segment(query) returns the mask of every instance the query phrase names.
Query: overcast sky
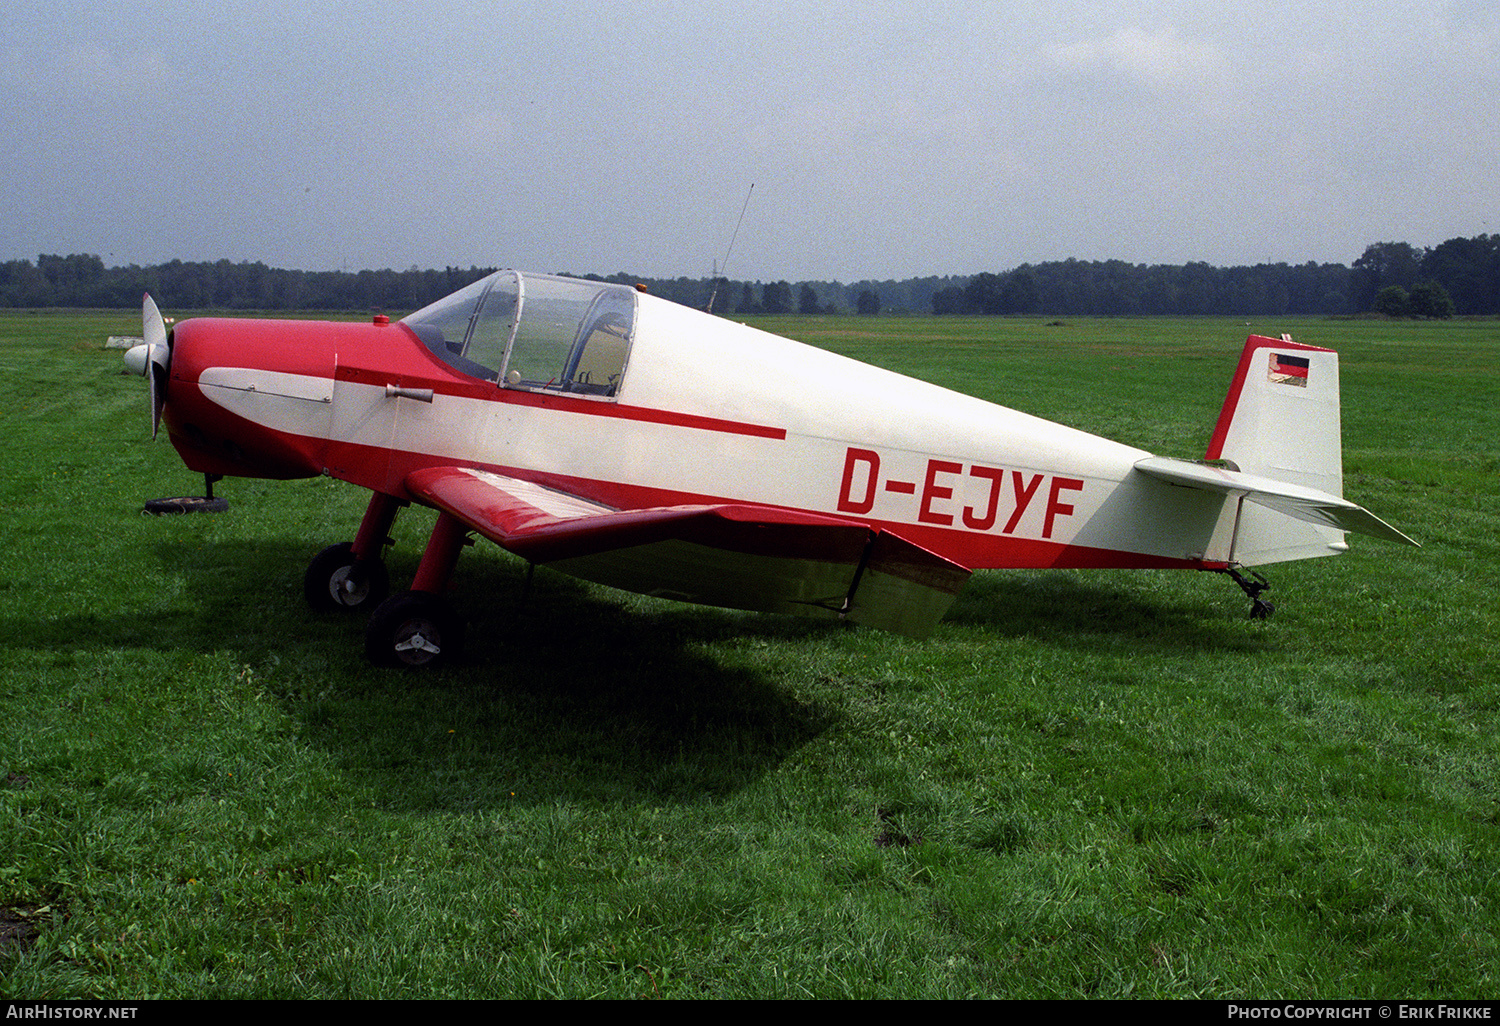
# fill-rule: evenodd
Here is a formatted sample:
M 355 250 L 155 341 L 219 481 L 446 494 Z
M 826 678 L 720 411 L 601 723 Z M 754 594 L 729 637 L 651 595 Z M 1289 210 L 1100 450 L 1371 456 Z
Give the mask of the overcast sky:
M 5 110 L 0 129 L 0 260 L 88 251 L 114 264 L 228 258 L 303 269 L 500 265 L 552 271 L 705 276 L 724 257 L 748 190 L 755 187 L 727 268 L 734 278 L 847 280 L 972 273 L 1069 256 L 1151 263 L 1353 262 L 1375 240 L 1430 246 L 1451 237 L 1500 232 L 1500 6 L 1492 0 L 1314 0 L 1296 5 L 1048 0 L 920 5 L 870 0 L 857 5 L 721 0 L 568 3 L 222 0 L 218 3 L 8 0 L 0 48 Z

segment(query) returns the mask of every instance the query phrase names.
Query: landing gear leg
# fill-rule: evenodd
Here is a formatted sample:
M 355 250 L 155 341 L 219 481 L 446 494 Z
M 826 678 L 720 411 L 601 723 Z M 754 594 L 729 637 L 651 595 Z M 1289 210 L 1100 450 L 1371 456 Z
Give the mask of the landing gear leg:
M 405 503 L 388 495 L 374 493 L 355 540 L 328 547 L 318 554 L 310 564 L 304 578 L 304 594 L 313 609 L 324 611 L 340 609 L 368 609 L 381 603 L 389 593 L 388 573 L 381 558 L 383 547 L 390 542 L 388 534 L 397 512 Z
M 1259 597 L 1264 592 L 1270 590 L 1271 584 L 1259 573 L 1250 570 L 1250 575 L 1254 580 L 1249 580 L 1234 567 L 1225 567 L 1221 572 L 1230 576 L 1252 602 L 1249 615 L 1251 619 L 1268 619 L 1275 610 L 1274 604 Z
M 453 660 L 461 653 L 464 631 L 463 621 L 443 597 L 462 549 L 468 543 L 467 526 L 451 515 L 443 512 L 434 528 L 410 590 L 393 595 L 374 611 L 366 631 L 366 655 L 376 665 L 413 668 L 430 668 Z

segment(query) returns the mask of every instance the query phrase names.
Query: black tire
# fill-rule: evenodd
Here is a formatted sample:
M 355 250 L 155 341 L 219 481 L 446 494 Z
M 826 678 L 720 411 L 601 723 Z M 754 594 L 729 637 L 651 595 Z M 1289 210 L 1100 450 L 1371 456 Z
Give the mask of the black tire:
M 374 608 L 384 601 L 389 592 L 388 573 L 381 559 L 356 560 L 352 553 L 352 543 L 346 542 L 325 548 L 310 562 L 304 578 L 304 594 L 310 606 L 319 611 L 366 609 Z
M 442 597 L 425 592 L 407 591 L 392 596 L 376 609 L 366 629 L 366 655 L 374 664 L 381 666 L 414 669 L 431 669 L 453 662 L 462 651 L 464 626 L 462 621 Z
M 145 502 L 142 512 L 153 515 L 181 514 L 200 512 L 222 512 L 228 509 L 227 499 L 196 496 L 183 496 L 153 499 Z

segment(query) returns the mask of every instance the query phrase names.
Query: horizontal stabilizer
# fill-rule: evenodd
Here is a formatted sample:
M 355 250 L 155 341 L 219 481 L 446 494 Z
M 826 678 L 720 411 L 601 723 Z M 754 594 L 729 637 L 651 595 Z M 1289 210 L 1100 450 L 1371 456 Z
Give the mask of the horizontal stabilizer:
M 1251 501 L 1308 523 L 1359 533 L 1395 542 L 1418 546 L 1417 542 L 1357 504 L 1322 490 L 1198 463 L 1165 457 L 1151 457 L 1135 463 L 1135 468 L 1148 475 L 1177 485 L 1244 497 Z
M 894 534 L 841 518 L 752 504 L 698 504 L 619 510 L 528 481 L 472 468 L 438 467 L 410 473 L 404 484 L 413 497 L 443 510 L 520 557 L 574 576 L 634 592 L 723 607 L 847 619 L 915 637 L 928 635 L 955 599 L 971 571 Z

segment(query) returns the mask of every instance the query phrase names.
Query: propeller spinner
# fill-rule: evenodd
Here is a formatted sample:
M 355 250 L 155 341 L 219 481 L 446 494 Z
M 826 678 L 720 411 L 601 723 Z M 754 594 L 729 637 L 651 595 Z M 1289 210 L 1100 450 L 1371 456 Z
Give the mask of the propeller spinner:
M 171 354 L 171 349 L 163 317 L 150 295 L 146 293 L 143 298 L 143 343 L 132 348 L 124 356 L 127 367 L 135 373 L 149 377 L 152 409 L 152 439 L 157 435 L 164 405 Z

